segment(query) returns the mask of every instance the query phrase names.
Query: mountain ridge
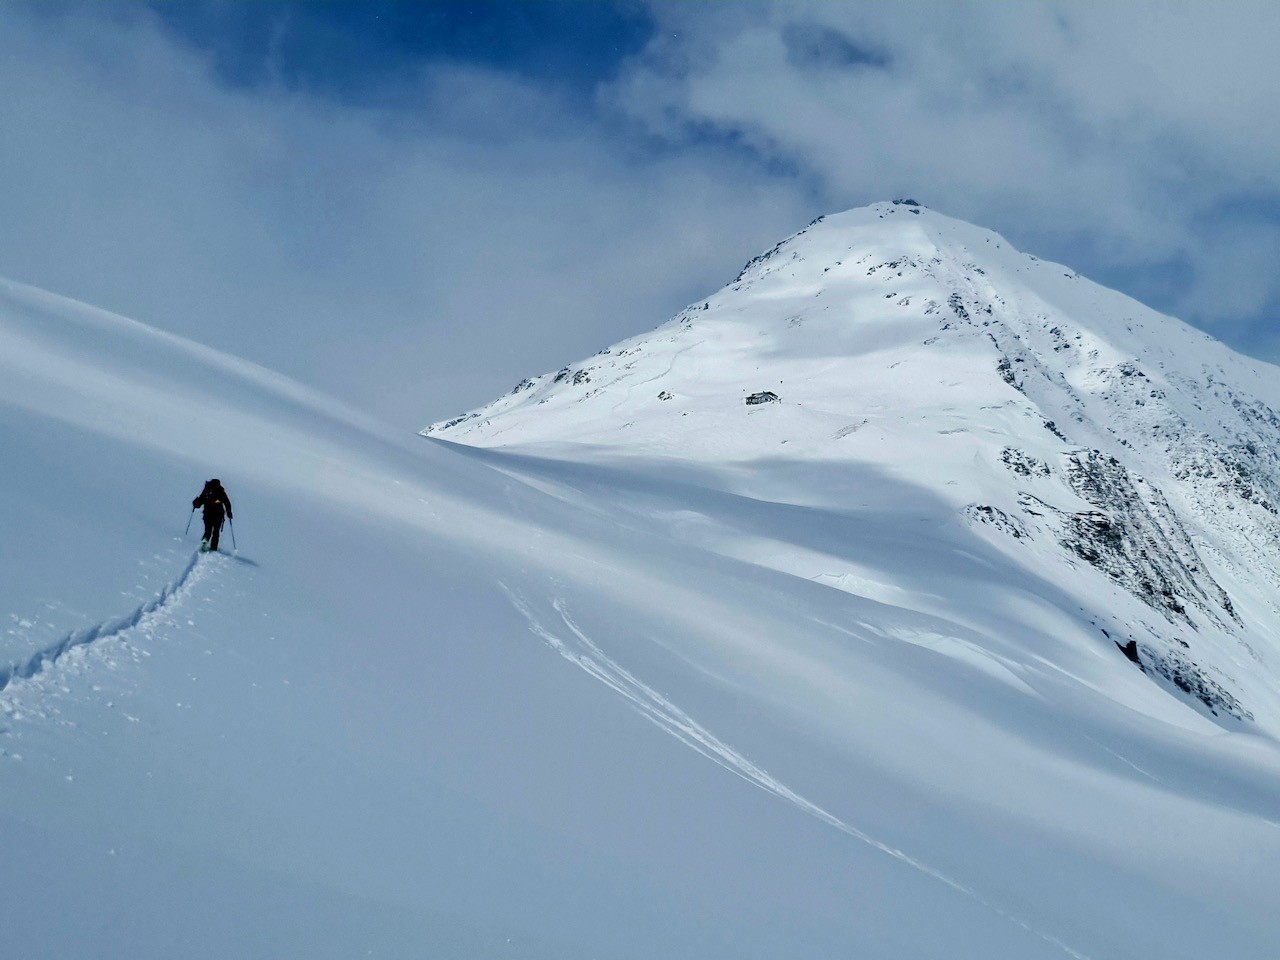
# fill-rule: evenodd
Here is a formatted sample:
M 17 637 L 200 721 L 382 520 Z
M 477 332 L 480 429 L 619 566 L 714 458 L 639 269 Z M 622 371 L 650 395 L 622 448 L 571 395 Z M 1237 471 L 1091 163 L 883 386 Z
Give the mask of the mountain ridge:
M 753 462 L 776 459 L 802 464 L 870 464 L 933 491 L 973 528 L 990 532 L 1003 550 L 1034 550 L 1069 576 L 1073 567 L 1091 569 L 1141 601 L 1159 621 L 1124 625 L 1114 644 L 1147 674 L 1221 721 L 1254 721 L 1256 701 L 1273 724 L 1280 719 L 1277 671 L 1261 659 L 1280 655 L 1280 612 L 1270 595 L 1280 583 L 1280 413 L 1280 369 L 1239 355 L 1206 334 L 1057 264 L 1018 252 L 1000 235 L 899 200 L 820 218 L 747 263 L 732 283 L 651 332 L 621 342 L 582 362 L 522 382 L 506 398 L 423 430 L 425 436 L 573 460 L 645 457 L 739 465 L 738 489 L 763 498 L 841 508 L 848 494 L 801 478 L 766 488 L 750 477 Z
M 1217 363 L 1236 362 L 1250 368 L 1251 388 L 1269 393 L 1268 404 L 1280 406 L 1280 385 L 1264 385 L 1256 370 L 1271 365 L 1240 355 L 1212 337 L 1178 319 L 1157 313 L 1127 295 L 1095 285 L 1067 267 L 1018 252 L 998 234 L 898 200 L 820 218 L 748 262 L 730 284 L 711 296 L 688 307 L 650 333 L 637 335 L 555 372 L 522 380 L 506 397 L 534 390 L 538 400 L 548 399 L 541 390 L 554 385 L 583 386 L 596 381 L 601 364 L 596 358 L 634 349 L 674 325 L 693 326 L 717 308 L 741 309 L 730 296 L 751 288 L 801 259 L 810 273 L 796 280 L 801 292 L 787 291 L 791 304 L 807 293 L 817 297 L 832 293 L 832 269 L 852 273 L 864 266 L 866 277 L 905 283 L 903 266 L 939 281 L 932 297 L 890 290 L 882 295 L 904 309 L 921 300 L 926 315 L 938 315 L 943 333 L 961 324 L 988 329 L 1010 318 L 993 318 L 993 310 L 1003 299 L 970 248 L 982 249 L 985 256 L 1004 250 L 1005 267 L 1016 273 L 1036 272 L 1041 288 L 1034 293 L 1055 297 L 1079 283 L 1105 295 L 1111 319 L 1120 314 L 1127 337 L 1116 323 L 1107 323 L 1106 335 L 1113 341 L 1089 344 L 1103 363 L 1094 365 L 1093 372 L 1122 365 L 1134 351 L 1135 331 L 1153 323 L 1170 330 L 1182 343 L 1193 342 L 1217 354 Z M 487 442 L 491 435 L 469 424 L 467 430 L 455 430 L 464 420 L 453 418 L 427 426 L 423 434 L 468 439 L 471 443 Z M 501 398 L 465 414 L 468 421 L 507 413 L 514 406 Z M 1056 353 L 1076 347 L 1070 337 L 1048 325 L 1046 350 Z M 817 251 L 800 251 L 795 248 L 819 231 L 840 234 Z M 817 320 L 812 309 L 793 314 L 786 311 L 776 321 L 797 327 Z M 859 327 L 845 314 L 838 325 L 824 325 L 824 335 L 842 332 L 851 337 Z M 897 216 L 896 231 L 878 244 L 874 225 Z M 938 279 L 933 269 L 943 264 L 942 252 L 955 270 Z M 1055 305 L 1043 301 L 1040 311 L 1023 310 L 1023 314 L 1050 312 Z M 883 322 L 883 317 L 866 312 L 862 322 Z M 867 246 L 850 264 L 859 244 Z M 1149 339 L 1136 345 L 1150 348 Z M 833 307 L 824 302 L 822 313 Z M 850 345 L 834 340 L 835 347 Z M 878 253 L 888 259 L 873 260 Z
M 1263 600 L 1208 550 L 1218 542 L 1170 491 L 1168 511 L 1147 487 L 1166 478 L 1047 431 L 1037 406 L 999 377 L 996 346 L 949 310 L 913 318 L 905 306 L 846 341 L 853 360 L 834 358 L 820 317 L 789 310 L 786 253 L 758 267 L 772 272 L 693 332 L 676 323 L 635 353 L 601 356 L 593 381 L 555 384 L 559 399 L 529 406 L 550 438 L 572 429 L 581 442 L 480 448 L 404 435 L 360 418 L 258 367 L 39 292 L 0 287 L 0 570 L 0 651 L 14 667 L 0 695 L 0 818 L 10 842 L 0 897 L 12 909 L 5 942 L 15 956 L 235 956 L 431 955 L 769 960 L 779 957 L 1127 958 L 1275 957 L 1280 774 Z M 214 474 L 235 498 L 240 558 L 197 554 L 182 533 L 192 495 Z M 1145 599 L 1059 541 L 1071 538 L 1128 577 L 1149 576 L 1157 591 Z M 1246 626 L 1236 626 L 1167 517 L 1175 508 L 1191 544 Z M 922 330 L 947 321 L 959 346 L 942 365 Z M 877 307 L 887 289 L 871 287 L 828 310 Z M 1155 601 L 1164 582 L 1183 610 Z

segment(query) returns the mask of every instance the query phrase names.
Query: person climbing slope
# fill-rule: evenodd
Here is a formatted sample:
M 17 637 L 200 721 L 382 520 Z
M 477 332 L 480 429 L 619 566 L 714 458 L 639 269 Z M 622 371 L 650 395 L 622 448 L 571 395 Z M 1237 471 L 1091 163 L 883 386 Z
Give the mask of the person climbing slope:
M 218 551 L 219 535 L 225 518 L 233 517 L 231 505 L 228 495 L 218 479 L 214 478 L 207 481 L 200 495 L 192 501 L 192 508 L 203 507 L 203 517 L 205 528 L 200 551 Z

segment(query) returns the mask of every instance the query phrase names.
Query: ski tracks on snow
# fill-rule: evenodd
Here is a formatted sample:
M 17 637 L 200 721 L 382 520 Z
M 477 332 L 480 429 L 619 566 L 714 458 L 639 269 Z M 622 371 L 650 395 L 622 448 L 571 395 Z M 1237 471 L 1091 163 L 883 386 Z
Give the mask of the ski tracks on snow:
M 970 887 L 903 851 L 873 837 L 799 794 L 730 746 L 657 691 L 638 678 L 603 652 L 570 617 L 562 600 L 554 599 L 552 605 L 568 633 L 567 640 L 548 629 L 523 599 L 503 583 L 498 582 L 510 601 L 528 622 L 531 631 L 564 658 L 623 697 L 646 719 L 674 738 L 735 775 L 791 804 L 803 812 L 952 889 L 1061 951 L 1074 960 L 1090 959 L 1058 939 L 1036 928 L 986 899 Z
M 208 574 L 209 559 L 195 553 L 178 576 L 163 587 L 159 593 L 124 616 L 114 618 L 68 633 L 56 642 L 38 651 L 24 660 L 0 667 L 0 713 L 15 716 L 14 695 L 24 686 L 36 683 L 42 675 L 74 657 L 82 658 L 88 651 L 99 649 L 103 644 L 135 631 L 146 634 L 159 625 L 190 593 L 195 585 Z

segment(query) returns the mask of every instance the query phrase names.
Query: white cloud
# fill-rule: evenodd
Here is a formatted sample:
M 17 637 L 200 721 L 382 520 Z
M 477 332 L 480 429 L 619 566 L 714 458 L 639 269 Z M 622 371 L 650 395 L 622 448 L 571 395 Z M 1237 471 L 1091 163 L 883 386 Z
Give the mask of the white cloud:
M 1280 296 L 1280 276 L 1277 272 L 1276 252 L 1280 249 L 1280 224 L 1227 224 L 1214 231 L 1211 242 L 1201 251 L 1197 264 L 1197 276 L 1188 298 L 1188 308 L 1197 315 L 1221 317 L 1225 321 L 1238 321 L 1256 317 L 1275 305 Z
M 1230 321 L 1241 309 L 1276 310 L 1275 290 L 1217 273 L 1225 264 L 1274 260 L 1277 251 L 1271 229 L 1246 230 L 1220 212 L 1226 206 L 1249 217 L 1238 201 L 1254 193 L 1269 199 L 1268 223 L 1280 216 L 1280 116 L 1271 44 L 1280 33 L 1280 5 L 1265 3 L 871 3 L 747 5 L 661 5 L 659 38 L 614 89 L 615 101 L 660 136 L 689 143 L 715 133 L 745 142 L 768 157 L 782 158 L 813 178 L 831 206 L 845 206 L 907 192 L 945 211 L 998 229 L 1039 254 L 1061 258 L 1105 281 L 1123 285 L 1126 273 L 1184 261 L 1193 264 L 1191 278 L 1168 284 L 1160 307 L 1185 310 L 1198 322 Z M 792 37 L 828 33 L 824 48 L 855 51 L 845 58 L 798 56 Z M 1247 257 L 1237 243 L 1245 234 L 1257 246 Z M 1227 259 L 1218 254 L 1226 244 L 1237 250 Z
M 145 14 L 98 6 L 0 8 L 0 274 L 67 293 L 266 363 L 412 427 L 487 400 L 526 374 L 546 371 L 652 326 L 727 280 L 741 262 L 823 212 L 904 194 L 1002 232 L 1028 251 L 1063 260 L 1108 284 L 1138 286 L 1161 306 L 1227 333 L 1243 348 L 1280 357 L 1264 319 L 1275 314 L 1280 291 L 1264 274 L 1275 257 L 1280 209 L 1280 123 L 1267 44 L 1280 30 L 1271 4 L 876 4 L 673 4 L 654 7 L 660 26 L 650 47 L 586 105 L 536 83 L 459 65 L 430 67 L 405 80 L 394 107 L 349 106 L 278 87 L 230 90 L 200 55 L 158 30 Z
M 427 69 L 392 111 L 346 106 L 280 90 L 235 91 L 216 82 L 207 63 L 158 32 L 146 18 L 107 19 L 92 9 L 72 17 L 42 18 L 0 8 L 0 239 L 0 273 L 87 300 L 279 368 L 411 427 L 487 400 L 525 375 L 542 372 L 652 326 L 729 278 L 737 265 L 812 215 L 787 183 L 772 183 L 746 165 L 699 154 L 648 158 L 613 140 L 605 126 L 539 86 L 464 67 Z

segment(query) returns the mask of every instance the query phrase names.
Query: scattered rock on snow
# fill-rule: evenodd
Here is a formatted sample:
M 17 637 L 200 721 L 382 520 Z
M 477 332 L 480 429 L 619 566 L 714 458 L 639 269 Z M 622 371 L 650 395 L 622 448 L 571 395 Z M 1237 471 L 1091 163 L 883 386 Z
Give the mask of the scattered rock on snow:
M 1024 525 L 998 508 L 988 505 L 975 503 L 967 506 L 964 511 L 965 516 L 971 521 L 986 524 L 1016 539 L 1023 539 L 1028 537 L 1028 531 Z
M 1067 457 L 1066 476 L 1075 493 L 1098 509 L 1066 515 L 1062 544 L 1136 596 L 1170 618 L 1175 617 L 1191 623 L 1185 604 L 1189 602 L 1215 620 L 1219 620 L 1211 605 L 1215 604 L 1238 622 L 1229 596 L 1208 572 L 1176 514 L 1159 491 L 1146 484 L 1145 495 L 1133 481 L 1127 469 L 1115 458 L 1095 450 Z
M 1180 651 L 1173 649 L 1163 652 L 1131 639 L 1125 644 L 1115 643 L 1122 653 L 1145 673 L 1159 676 L 1184 693 L 1197 699 L 1216 717 L 1229 716 L 1239 720 L 1254 720 L 1254 715 L 1233 694 Z
M 1001 457 L 1002 462 L 1015 474 L 1026 477 L 1035 476 L 1049 476 L 1051 472 L 1048 463 L 1014 447 L 1008 446 L 1002 450 Z

